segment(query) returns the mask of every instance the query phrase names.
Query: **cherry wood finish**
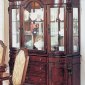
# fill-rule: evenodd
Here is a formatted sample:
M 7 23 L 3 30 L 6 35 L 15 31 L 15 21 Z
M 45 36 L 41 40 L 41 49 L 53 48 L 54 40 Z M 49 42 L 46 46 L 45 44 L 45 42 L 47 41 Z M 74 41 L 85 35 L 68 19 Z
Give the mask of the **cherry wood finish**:
M 29 61 L 28 70 L 26 76 L 25 82 L 31 85 L 31 84 L 34 85 L 80 85 L 80 7 L 79 9 L 80 5 L 79 0 L 66 0 L 66 3 L 63 3 L 62 2 L 64 0 L 59 0 L 60 2 L 56 4 L 57 4 L 59 8 L 60 6 L 61 8 L 62 4 L 65 6 L 64 9 L 65 10 L 64 13 L 64 49 L 65 47 L 64 51 L 60 51 L 54 50 L 56 51 L 51 51 L 51 46 L 50 29 L 49 31 L 50 25 L 50 8 L 54 7 L 55 8 L 54 4 L 56 3 L 54 1 L 55 0 L 45 0 L 47 1 L 41 0 L 9 0 L 9 18 L 10 24 L 9 22 L 10 30 L 10 36 L 9 40 L 10 46 L 10 63 L 9 61 L 10 67 L 10 73 L 12 74 L 13 67 L 15 58 L 14 56 L 19 48 L 15 47 L 12 47 L 13 44 L 12 39 L 12 9 L 14 9 L 19 8 L 20 10 L 20 28 L 19 26 L 20 32 L 20 36 L 19 40 L 20 44 L 20 47 L 24 47 L 24 39 L 23 30 L 25 30 L 23 24 L 23 9 L 28 9 L 25 7 L 28 7 L 31 2 L 34 1 L 40 4 L 41 7 L 44 8 L 44 42 L 44 50 L 37 50 L 32 49 L 31 51 L 28 47 Z M 78 8 L 78 47 L 79 47 L 77 52 L 74 52 L 73 49 L 73 15 L 73 8 Z M 15 1 L 21 1 L 22 5 L 18 6 L 16 5 Z M 59 21 L 58 26 L 60 23 Z

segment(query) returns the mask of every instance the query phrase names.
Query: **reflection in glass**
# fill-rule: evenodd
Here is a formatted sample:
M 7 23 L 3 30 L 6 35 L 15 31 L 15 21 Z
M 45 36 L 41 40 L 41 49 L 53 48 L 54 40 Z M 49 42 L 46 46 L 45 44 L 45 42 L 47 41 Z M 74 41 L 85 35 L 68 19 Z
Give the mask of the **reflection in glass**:
M 54 0 L 55 3 L 66 3 L 66 0 Z
M 78 8 L 73 8 L 73 52 L 78 52 Z
M 51 18 L 50 23 L 50 32 L 51 36 L 50 34 L 51 40 L 51 50 L 53 51 L 57 50 L 55 51 L 64 51 L 64 8 L 50 8 L 50 20 Z
M 35 3 L 35 8 L 33 4 L 34 4 L 32 1 L 31 5 L 32 5 L 30 9 L 29 7 L 29 10 L 24 9 L 24 22 L 23 20 L 24 26 L 23 25 L 24 29 L 25 43 L 24 42 L 25 46 L 26 47 L 29 49 L 30 49 L 44 50 L 44 33 L 43 35 L 44 31 L 44 9 L 40 7 L 41 6 L 37 3 Z
M 19 29 L 20 25 L 20 21 L 19 14 L 20 16 L 19 11 L 19 9 L 12 9 L 12 47 L 16 47 L 19 48 L 20 47 L 19 36 L 20 30 Z

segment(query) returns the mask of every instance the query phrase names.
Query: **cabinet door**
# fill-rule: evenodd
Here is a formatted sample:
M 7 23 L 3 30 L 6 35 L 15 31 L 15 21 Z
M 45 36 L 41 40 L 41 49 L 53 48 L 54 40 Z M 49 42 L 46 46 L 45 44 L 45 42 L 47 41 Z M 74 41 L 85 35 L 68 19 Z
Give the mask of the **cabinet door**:
M 9 44 L 10 42 L 10 47 L 17 48 L 21 47 L 20 46 L 20 3 L 22 2 L 18 1 L 15 1 L 14 5 L 12 5 L 10 4 L 9 10 L 10 8 L 9 13 L 10 16 L 9 17 L 10 26 L 9 24 L 10 27 L 9 36 L 10 34 L 9 38 L 10 36 L 10 40 Z
M 64 64 L 57 64 L 57 61 L 56 63 L 52 62 L 54 63 L 50 63 L 49 66 L 49 85 L 66 85 L 66 75 L 65 71 Z
M 49 46 L 49 51 L 64 52 L 66 48 L 65 47 L 65 36 L 66 32 L 65 27 L 65 8 L 63 4 L 62 6 L 56 5 L 51 6 L 53 5 L 49 5 L 48 8 L 49 11 L 47 12 L 49 12 L 48 17 L 49 15 L 48 22 L 48 30 L 49 40 L 48 38 Z
M 66 74 L 66 76 L 67 80 L 66 78 L 67 84 L 68 85 L 80 85 L 80 56 L 74 56 L 76 57 L 73 56 L 71 57 L 66 59 L 67 63 L 67 66 L 66 71 L 67 69 Z
M 23 38 L 24 36 L 23 41 L 23 45 L 30 50 L 35 50 L 39 51 L 40 50 L 44 51 L 45 50 L 44 43 L 45 43 L 44 40 L 45 36 L 44 38 L 45 33 L 45 29 L 44 31 L 45 26 L 44 11 L 44 7 L 41 2 L 40 2 L 36 0 L 37 1 L 32 0 L 31 1 L 25 2 L 24 6 L 22 6 L 23 10 L 22 8 L 23 15 L 22 13 L 23 21 L 22 22 L 23 34 Z
M 73 85 L 80 85 L 80 63 L 76 63 L 78 64 L 73 65 Z
M 78 53 L 79 51 L 79 14 L 78 13 L 79 9 L 77 8 L 73 8 L 73 51 L 74 53 Z

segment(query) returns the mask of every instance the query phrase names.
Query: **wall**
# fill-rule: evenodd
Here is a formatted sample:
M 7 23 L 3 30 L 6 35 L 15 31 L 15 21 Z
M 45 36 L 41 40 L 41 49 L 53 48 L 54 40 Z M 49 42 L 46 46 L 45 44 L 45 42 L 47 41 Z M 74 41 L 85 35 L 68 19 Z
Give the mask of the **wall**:
M 6 63 L 8 63 L 9 59 L 9 19 L 8 8 L 8 4 L 9 6 L 8 0 L 4 0 L 4 43 L 6 44 L 7 48 L 6 59 Z
M 4 9 L 3 11 L 4 8 L 4 0 L 3 1 L 1 0 L 0 1 L 0 40 L 3 40 L 4 42 Z
M 85 85 L 85 0 L 80 0 L 81 2 L 80 1 L 81 5 L 81 6 L 80 10 L 82 11 L 80 11 L 81 15 L 81 85 Z

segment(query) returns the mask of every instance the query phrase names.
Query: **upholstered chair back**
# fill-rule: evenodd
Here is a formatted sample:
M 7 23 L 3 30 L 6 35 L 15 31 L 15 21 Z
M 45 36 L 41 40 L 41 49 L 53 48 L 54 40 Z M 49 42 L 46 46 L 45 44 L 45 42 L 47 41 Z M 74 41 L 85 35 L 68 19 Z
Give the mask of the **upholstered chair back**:
M 22 85 L 23 81 L 24 82 L 26 74 L 27 66 L 28 66 L 28 62 L 29 58 L 27 53 L 26 50 L 22 49 L 21 49 L 17 55 L 16 57 L 14 66 L 12 79 L 13 85 Z
M 6 49 L 6 47 L 4 43 L 2 43 L 4 42 L 0 40 L 0 64 L 4 64 L 5 62 Z

